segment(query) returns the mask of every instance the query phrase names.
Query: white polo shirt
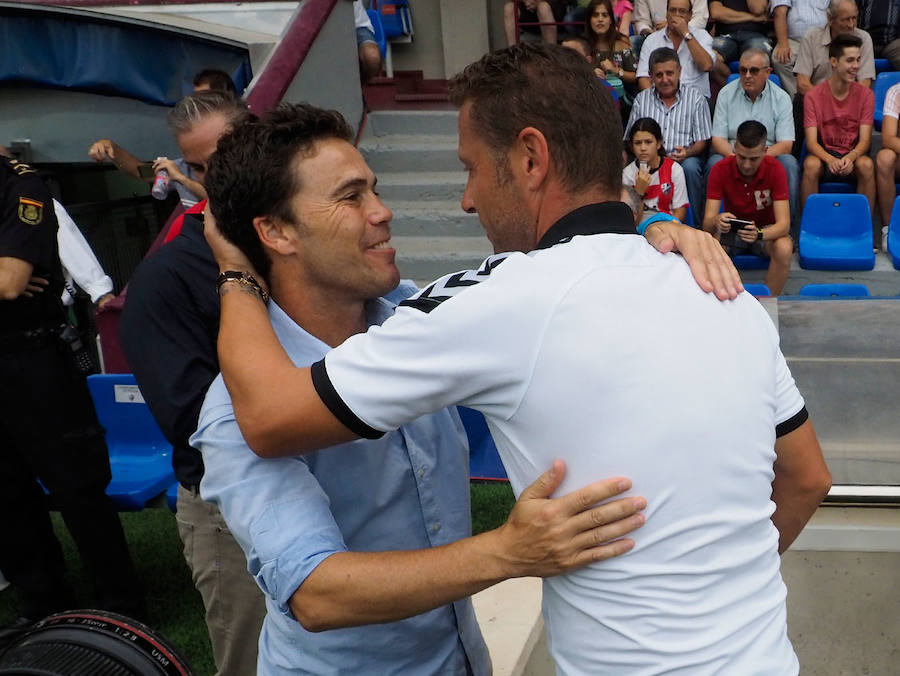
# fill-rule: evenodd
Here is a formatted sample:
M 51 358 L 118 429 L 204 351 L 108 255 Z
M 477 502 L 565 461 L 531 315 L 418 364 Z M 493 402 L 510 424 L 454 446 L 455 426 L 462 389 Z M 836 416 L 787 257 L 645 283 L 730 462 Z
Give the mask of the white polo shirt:
M 637 545 L 629 554 L 544 581 L 544 609 L 551 651 L 561 674 L 639 674 L 661 669 L 680 674 L 796 674 L 799 666 L 786 634 L 785 587 L 780 576 L 771 492 L 776 431 L 789 432 L 806 420 L 806 409 L 779 349 L 777 333 L 763 307 L 748 294 L 726 303 L 700 291 L 680 256 L 660 254 L 635 234 L 631 211 L 619 202 L 582 207 L 557 222 L 531 254 L 514 253 L 488 257 L 481 269 L 443 277 L 405 303 L 384 325 L 353 337 L 313 366 L 313 380 L 323 401 L 347 426 L 362 435 L 376 436 L 428 412 L 457 403 L 483 411 L 517 495 L 560 457 L 568 469 L 559 496 L 605 476 L 628 476 L 636 494 L 647 496 L 647 524 L 633 535 Z

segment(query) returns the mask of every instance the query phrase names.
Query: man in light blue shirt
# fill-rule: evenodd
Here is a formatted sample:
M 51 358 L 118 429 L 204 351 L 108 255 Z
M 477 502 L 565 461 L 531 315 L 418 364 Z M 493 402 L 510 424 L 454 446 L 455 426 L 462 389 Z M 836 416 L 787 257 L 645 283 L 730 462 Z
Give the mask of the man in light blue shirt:
M 236 423 L 231 398 L 220 375 L 210 388 L 191 444 L 201 450 L 206 465 L 200 494 L 217 505 L 248 559 L 248 568 L 266 595 L 268 613 L 259 640 L 259 674 L 490 674 L 490 660 L 468 596 L 510 576 L 553 575 L 630 550 L 630 539 L 599 545 L 639 527 L 644 500 L 631 498 L 590 508 L 631 485 L 621 478 L 600 482 L 555 500 L 548 499 L 565 472 L 560 462 L 521 495 L 506 524 L 493 531 L 469 538 L 468 460 L 464 431 L 455 411 L 443 409 L 374 440 L 360 440 L 308 455 L 271 460 L 254 456 Z M 382 297 L 397 288 L 399 276 L 389 244 L 391 214 L 374 191 L 375 177 L 351 142 L 351 130 L 337 113 L 302 105 L 275 110 L 264 121 L 242 124 L 220 141 L 205 182 L 216 219 L 267 279 L 273 295 L 268 311 L 279 341 L 296 365 L 310 365 L 348 337 L 389 320 L 395 304 Z M 222 275 L 219 291 L 266 295 L 253 279 Z M 400 297 L 414 290 L 409 284 L 399 290 Z
M 790 208 L 793 222 L 797 210 L 797 198 L 799 187 L 800 170 L 798 161 L 791 153 L 795 138 L 795 131 L 791 100 L 787 93 L 768 79 L 772 71 L 770 56 L 766 50 L 758 48 L 749 48 L 742 53 L 739 64 L 739 78 L 726 85 L 718 95 L 712 124 L 711 153 L 705 167 L 705 176 L 709 176 L 713 166 L 723 158 L 734 154 L 734 144 L 740 124 L 748 120 L 755 120 L 763 124 L 767 131 L 767 154 L 776 158 L 787 171 Z

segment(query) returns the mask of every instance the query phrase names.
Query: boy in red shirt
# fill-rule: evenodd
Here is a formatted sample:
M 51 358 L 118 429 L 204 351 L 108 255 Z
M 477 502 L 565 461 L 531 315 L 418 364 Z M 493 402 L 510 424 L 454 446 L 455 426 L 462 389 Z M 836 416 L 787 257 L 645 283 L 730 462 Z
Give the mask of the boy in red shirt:
M 804 127 L 808 156 L 804 159 L 801 191 L 802 205 L 810 194 L 818 193 L 819 181 L 847 181 L 854 175 L 857 180 L 857 192 L 866 196 L 870 209 L 874 212 L 876 191 L 874 163 L 867 155 L 870 148 L 873 128 L 874 98 L 872 90 L 855 81 L 860 66 L 861 38 L 851 34 L 843 34 L 834 38 L 829 47 L 829 58 L 832 68 L 831 76 L 808 92 L 804 99 Z
M 765 282 L 773 295 L 780 295 L 788 278 L 793 251 L 793 241 L 789 235 L 790 223 L 789 195 L 786 173 L 781 163 L 766 154 L 766 127 L 756 120 L 747 120 L 738 126 L 733 154 L 717 163 L 710 172 L 703 223 L 703 228 L 718 238 L 729 255 L 748 254 L 768 258 L 770 262 Z M 734 220 L 746 221 L 748 224 L 737 224 Z

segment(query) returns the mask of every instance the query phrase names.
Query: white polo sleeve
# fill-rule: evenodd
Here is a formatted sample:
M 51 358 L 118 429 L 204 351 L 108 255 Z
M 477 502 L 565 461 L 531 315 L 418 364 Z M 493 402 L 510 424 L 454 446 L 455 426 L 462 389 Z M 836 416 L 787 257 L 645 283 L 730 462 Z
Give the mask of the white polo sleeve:
M 775 413 L 776 437 L 784 436 L 801 426 L 809 417 L 804 400 L 795 382 L 779 345 L 779 337 L 776 329 L 770 320 L 769 325 L 775 352 Z
M 488 258 L 480 270 L 463 272 L 442 278 L 400 305 L 396 313 L 381 326 L 352 337 L 311 367 L 314 385 L 326 406 L 356 435 L 373 439 L 420 416 L 454 404 L 469 406 L 505 420 L 514 415 L 527 388 L 548 319 L 553 301 L 544 297 L 552 285 L 542 285 L 527 273 L 534 266 L 531 258 L 522 254 Z M 528 308 L 514 301 L 512 296 L 529 298 Z

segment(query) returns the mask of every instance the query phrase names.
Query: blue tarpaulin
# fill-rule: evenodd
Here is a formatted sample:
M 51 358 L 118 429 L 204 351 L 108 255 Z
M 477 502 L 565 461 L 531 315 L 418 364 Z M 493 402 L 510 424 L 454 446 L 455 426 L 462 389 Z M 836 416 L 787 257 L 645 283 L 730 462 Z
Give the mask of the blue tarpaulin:
M 212 68 L 223 70 L 231 75 L 240 94 L 252 78 L 249 56 L 245 48 L 151 28 L 96 20 L 70 15 L 49 15 L 44 13 L 0 10 L 0 82 L 27 82 L 46 86 L 128 97 L 154 104 L 173 105 L 192 90 L 193 76 L 202 69 Z

